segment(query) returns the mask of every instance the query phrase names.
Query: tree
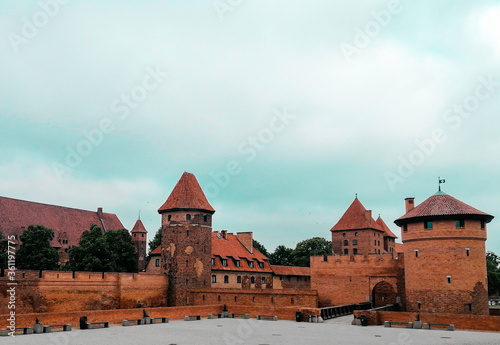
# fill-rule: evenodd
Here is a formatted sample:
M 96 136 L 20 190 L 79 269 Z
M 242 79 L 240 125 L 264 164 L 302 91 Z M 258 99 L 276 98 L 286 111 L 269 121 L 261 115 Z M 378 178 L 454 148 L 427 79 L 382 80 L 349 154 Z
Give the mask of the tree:
M 7 268 L 8 262 L 8 242 L 6 237 L 2 230 L 0 230 L 0 268 Z
M 253 247 L 255 248 L 263 254 L 268 257 L 270 256 L 270 254 L 264 246 L 259 242 L 255 240 L 253 240 Z
M 161 245 L 162 233 L 162 228 L 159 228 L 155 234 L 154 238 L 148 242 L 149 249 L 148 253 L 148 257 L 150 255 L 152 251 L 156 249 L 157 247 Z
M 299 242 L 295 248 L 292 253 L 292 264 L 296 266 L 309 267 L 310 265 L 310 256 L 317 256 L 332 255 L 332 248 L 331 241 L 327 241 L 326 239 L 319 237 L 314 237 L 309 239 Z
M 67 268 L 71 270 L 86 271 L 113 272 L 132 272 L 137 270 L 137 265 L 134 253 L 135 249 L 130 233 L 126 229 L 112 230 L 103 233 L 102 229 L 96 225 L 92 225 L 88 231 L 84 231 L 78 245 L 69 249 L 69 261 Z
M 488 286 L 488 295 L 498 295 L 500 292 L 500 257 L 495 254 L 496 253 L 491 252 L 487 252 L 486 255 L 487 270 Z
M 19 249 L 16 256 L 16 266 L 21 269 L 36 270 L 54 270 L 59 268 L 59 254 L 56 249 L 51 246 L 51 242 L 54 237 L 54 233 L 52 229 L 47 228 L 42 225 L 31 225 L 25 230 L 24 230 L 20 238 L 22 244 Z
M 276 265 L 291 266 L 293 257 L 292 256 L 293 249 L 287 247 L 283 245 L 279 245 L 275 250 L 270 256 L 270 262 L 272 265 Z

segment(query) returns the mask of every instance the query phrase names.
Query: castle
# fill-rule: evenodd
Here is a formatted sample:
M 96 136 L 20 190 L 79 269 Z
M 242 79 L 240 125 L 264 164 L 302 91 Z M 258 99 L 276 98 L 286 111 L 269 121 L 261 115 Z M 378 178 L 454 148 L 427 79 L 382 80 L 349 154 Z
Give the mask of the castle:
M 162 240 L 160 246 L 154 249 L 146 263 L 147 232 L 141 221 L 137 221 L 132 230 L 140 270 L 144 268 L 145 272 L 131 278 L 128 283 L 132 291 L 140 291 L 141 287 L 134 285 L 134 278 L 145 282 L 153 276 L 157 288 L 145 306 L 180 306 L 224 304 L 232 305 L 327 306 L 370 302 L 374 307 L 396 304 L 408 312 L 488 315 L 485 245 L 487 225 L 494 217 L 439 191 L 416 206 L 414 198 L 405 199 L 405 214 L 395 221 L 401 230 L 403 244 L 395 243 L 396 236 L 379 215 L 376 221 L 357 197 L 339 220 L 331 229 L 333 252 L 331 256 L 311 257 L 310 267 L 271 266 L 268 258 L 252 246 L 253 234 L 249 232 L 234 233 L 212 230 L 212 220 L 215 212 L 193 174 L 184 173 L 163 205 L 160 206 Z M 106 229 L 123 227 L 115 215 L 105 213 L 58 208 L 54 206 L 22 202 L 0 197 L 1 207 L 24 207 L 38 210 L 31 217 L 45 210 L 46 217 L 35 222 L 57 229 L 55 246 L 70 245 L 77 240 L 77 229 L 64 235 L 63 228 L 55 219 L 65 212 L 71 212 L 84 224 L 96 220 Z M 20 213 L 10 212 L 0 223 L 4 229 L 15 233 L 22 222 L 11 215 Z M 62 273 L 49 273 L 55 287 L 61 274 L 67 283 L 81 284 L 74 279 L 85 275 L 73 273 L 73 278 Z M 117 307 L 130 308 L 135 303 L 133 297 L 119 302 Z M 99 279 L 100 275 L 94 274 L 85 279 Z M 39 289 L 51 289 L 47 283 Z M 37 282 L 44 278 L 41 271 L 39 275 Z M 116 307 L 115 303 L 100 308 Z M 116 281 L 126 279 L 121 276 Z M 92 299 L 93 293 L 86 298 Z

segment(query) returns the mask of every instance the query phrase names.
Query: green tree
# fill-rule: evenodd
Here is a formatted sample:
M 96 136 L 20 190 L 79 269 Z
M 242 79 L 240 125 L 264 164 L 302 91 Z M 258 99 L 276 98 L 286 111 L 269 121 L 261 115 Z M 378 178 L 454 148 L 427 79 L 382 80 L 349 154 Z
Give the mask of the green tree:
M 155 234 L 154 238 L 148 242 L 149 249 L 148 253 L 148 257 L 150 255 L 152 251 L 156 249 L 157 247 L 161 245 L 162 233 L 162 228 L 159 228 Z
M 293 258 L 292 255 L 293 249 L 287 247 L 283 245 L 279 245 L 275 250 L 270 256 L 270 264 L 275 265 L 292 266 L 292 262 Z
M 53 270 L 58 269 L 59 254 L 56 249 L 51 246 L 51 242 L 54 237 L 54 233 L 52 229 L 47 228 L 41 225 L 31 225 L 20 235 L 21 245 L 16 256 L 16 266 L 21 269 L 36 270 Z
M 500 291 L 500 257 L 495 254 L 496 253 L 491 252 L 487 252 L 486 255 L 487 270 L 488 286 L 488 291 L 489 295 L 499 295 Z
M 104 233 L 101 228 L 96 225 L 92 225 L 88 231 L 84 231 L 78 245 L 69 249 L 69 261 L 67 269 L 78 271 L 120 272 L 131 272 L 136 271 L 137 267 L 136 259 L 134 254 L 135 248 L 129 232 L 125 229 L 115 230 L 111 230 Z
M 8 242 L 6 237 L 2 230 L 0 230 L 0 268 L 7 268 L 8 262 Z
M 292 253 L 292 262 L 294 266 L 310 267 L 310 256 L 315 256 L 332 255 L 332 246 L 331 241 L 327 241 L 326 239 L 319 237 L 314 237 L 309 239 L 299 242 L 295 248 Z
M 270 256 L 270 254 L 264 246 L 259 242 L 255 240 L 253 240 L 253 247 L 255 248 L 263 254 L 269 258 Z

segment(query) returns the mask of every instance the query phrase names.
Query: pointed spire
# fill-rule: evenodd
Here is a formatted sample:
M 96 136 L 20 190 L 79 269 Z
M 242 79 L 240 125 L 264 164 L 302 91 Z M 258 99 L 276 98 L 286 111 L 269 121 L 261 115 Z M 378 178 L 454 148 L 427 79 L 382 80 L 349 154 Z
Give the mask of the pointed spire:
M 213 214 L 215 211 L 208 201 L 196 178 L 192 173 L 184 172 L 164 204 L 159 208 L 158 213 L 164 213 L 169 211 L 182 210 L 198 210 L 208 212 Z
M 380 213 L 379 216 L 376 222 L 385 233 L 384 234 L 385 237 L 388 237 L 397 238 L 397 237 L 390 229 L 380 216 Z
M 135 224 L 131 232 L 134 233 L 147 233 L 147 231 L 144 226 L 144 225 L 140 219 L 138 219 Z
M 371 211 L 367 211 L 360 201 L 356 198 L 349 207 L 337 223 L 332 227 L 331 231 L 337 230 L 338 231 L 342 230 L 359 229 L 374 229 L 382 231 L 380 227 L 371 216 Z

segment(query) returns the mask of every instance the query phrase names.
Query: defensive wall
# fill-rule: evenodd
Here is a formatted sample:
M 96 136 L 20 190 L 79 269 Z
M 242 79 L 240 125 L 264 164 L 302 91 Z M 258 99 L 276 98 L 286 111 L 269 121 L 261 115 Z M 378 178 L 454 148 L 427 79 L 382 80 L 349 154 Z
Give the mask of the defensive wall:
M 63 312 L 83 310 L 91 310 L 135 308 L 139 300 L 147 307 L 157 307 L 166 306 L 167 276 L 135 273 L 82 272 L 60 271 L 29 271 L 17 270 L 15 277 L 15 310 L 17 314 L 49 312 Z M 12 294 L 8 291 L 12 286 L 7 285 L 11 282 L 5 273 L 0 275 L 0 314 L 6 314 L 10 311 L 7 307 Z
M 385 321 L 394 321 L 413 322 L 418 319 L 422 323 L 454 324 L 455 328 L 461 330 L 495 331 L 500 332 L 500 316 L 463 314 L 441 313 L 429 313 L 380 311 L 363 311 L 359 310 L 354 312 L 354 317 L 359 317 L 362 315 L 366 315 L 369 325 L 383 325 Z
M 375 298 L 378 305 L 399 302 L 404 303 L 404 255 L 395 253 L 385 253 L 383 254 L 345 255 L 321 256 L 311 257 L 311 289 L 318 291 L 319 306 L 344 305 L 371 301 Z M 380 293 L 374 295 L 375 286 Z

